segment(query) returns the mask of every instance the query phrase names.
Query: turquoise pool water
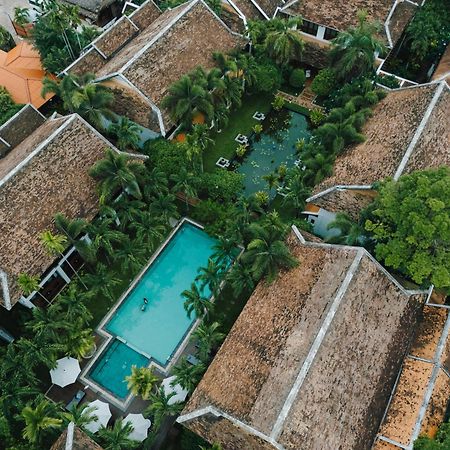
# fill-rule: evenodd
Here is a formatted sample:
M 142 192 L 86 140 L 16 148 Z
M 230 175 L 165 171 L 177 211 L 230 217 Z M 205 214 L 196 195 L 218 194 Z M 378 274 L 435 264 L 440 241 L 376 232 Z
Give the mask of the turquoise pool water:
M 149 366 L 149 359 L 122 343 L 118 339 L 114 339 L 104 352 L 101 357 L 96 363 L 90 373 L 90 378 L 100 385 L 105 387 L 119 398 L 124 399 L 128 394 L 127 383 L 123 380 L 131 373 L 131 366 L 135 365 L 139 367 Z
M 208 259 L 213 254 L 213 247 L 216 241 L 196 226 L 185 222 L 172 237 L 116 311 L 103 328 L 113 335 L 121 338 L 125 342 L 110 346 L 99 358 L 90 373 L 90 377 L 115 395 L 122 398 L 124 388 L 126 394 L 126 384 L 121 382 L 129 372 L 132 364 L 147 366 L 151 358 L 164 367 L 193 324 L 195 317 L 188 318 L 184 308 L 181 293 L 190 287 L 198 273 L 198 268 L 207 265 Z M 142 308 L 144 296 L 149 300 L 144 312 Z M 210 293 L 206 287 L 204 296 L 209 297 Z
M 291 168 L 297 158 L 295 154 L 295 145 L 298 139 L 308 139 L 310 135 L 306 116 L 284 108 L 278 112 L 272 110 L 262 123 L 263 127 L 263 132 L 258 136 L 254 134 L 250 140 L 250 151 L 248 155 L 241 164 L 237 166 L 237 172 L 245 175 L 244 181 L 245 193 L 248 195 L 253 194 L 259 191 L 268 191 L 267 183 L 262 177 L 274 172 L 282 163 Z M 276 191 L 272 191 L 273 197 Z

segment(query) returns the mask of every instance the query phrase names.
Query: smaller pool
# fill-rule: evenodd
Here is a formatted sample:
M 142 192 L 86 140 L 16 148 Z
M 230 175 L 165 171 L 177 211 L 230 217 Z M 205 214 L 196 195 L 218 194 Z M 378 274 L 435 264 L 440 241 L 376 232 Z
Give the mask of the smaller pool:
M 94 381 L 100 385 L 106 387 L 112 394 L 121 399 L 125 399 L 129 393 L 126 382 L 124 381 L 126 376 L 130 375 L 132 366 L 144 367 L 149 365 L 149 359 L 124 344 L 117 339 L 114 339 L 104 352 L 99 360 L 95 364 L 91 370 L 90 377 Z
M 274 172 L 280 165 L 285 164 L 288 168 L 293 166 L 296 159 L 296 151 L 295 144 L 300 139 L 308 139 L 310 135 L 307 119 L 305 115 L 284 108 L 280 111 L 271 111 L 262 123 L 263 127 L 263 132 L 259 135 L 253 135 L 250 140 L 250 151 L 242 163 L 237 166 L 237 172 L 245 175 L 244 182 L 245 191 L 247 195 L 253 194 L 259 191 L 268 191 L 267 183 L 262 177 Z

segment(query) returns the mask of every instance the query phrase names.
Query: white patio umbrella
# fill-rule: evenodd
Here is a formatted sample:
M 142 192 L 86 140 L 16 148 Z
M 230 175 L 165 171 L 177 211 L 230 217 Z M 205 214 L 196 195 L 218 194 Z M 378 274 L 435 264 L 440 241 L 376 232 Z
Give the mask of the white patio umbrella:
M 97 420 L 90 423 L 85 426 L 87 430 L 95 434 L 102 426 L 106 427 L 112 415 L 110 409 L 109 404 L 105 402 L 98 400 L 94 401 L 89 403 L 87 407 L 95 407 L 95 411 L 92 411 L 92 415 L 96 416 Z
M 79 363 L 77 359 L 70 357 L 65 357 L 57 360 L 57 366 L 53 369 L 50 370 L 51 382 L 59 386 L 64 387 L 75 382 L 77 378 L 81 371 Z
M 186 398 L 188 394 L 188 390 L 182 388 L 181 384 L 176 384 L 172 387 L 172 382 L 174 382 L 177 376 L 170 376 L 172 377 L 165 378 L 162 383 L 165 395 L 167 396 L 174 392 L 176 394 L 170 398 L 168 402 L 169 406 L 175 403 L 183 402 Z
M 133 426 L 133 430 L 128 437 L 133 440 L 141 442 L 145 440 L 148 434 L 148 430 L 151 425 L 151 420 L 147 419 L 141 414 L 135 414 L 129 413 L 124 420 L 124 423 L 129 422 Z

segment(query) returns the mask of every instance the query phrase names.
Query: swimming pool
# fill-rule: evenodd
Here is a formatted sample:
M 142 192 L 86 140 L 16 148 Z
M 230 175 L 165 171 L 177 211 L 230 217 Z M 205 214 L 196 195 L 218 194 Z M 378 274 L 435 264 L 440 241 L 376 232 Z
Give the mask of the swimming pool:
M 184 308 L 181 293 L 190 287 L 198 273 L 198 268 L 207 265 L 208 259 L 213 254 L 213 247 L 216 241 L 194 224 L 188 221 L 184 221 L 133 284 L 130 290 L 119 303 L 118 307 L 106 317 L 100 326 L 102 331 L 112 338 L 110 342 L 92 366 L 88 377 L 120 399 L 127 395 L 126 384 L 122 382 L 131 369 L 131 365 L 146 366 L 152 361 L 163 369 L 167 365 L 193 325 L 195 318 L 189 319 Z M 149 301 L 143 311 L 144 296 Z M 204 296 L 209 297 L 210 293 L 206 287 Z
M 267 183 L 262 177 L 274 172 L 281 164 L 292 167 L 297 159 L 295 145 L 299 139 L 308 139 L 310 135 L 307 119 L 305 115 L 284 108 L 280 111 L 276 111 L 272 110 L 267 116 L 262 123 L 263 129 L 262 133 L 258 135 L 253 134 L 250 140 L 250 152 L 243 162 L 237 166 L 237 172 L 245 175 L 244 180 L 245 193 L 248 195 L 267 190 Z M 276 194 L 273 190 L 272 195 Z

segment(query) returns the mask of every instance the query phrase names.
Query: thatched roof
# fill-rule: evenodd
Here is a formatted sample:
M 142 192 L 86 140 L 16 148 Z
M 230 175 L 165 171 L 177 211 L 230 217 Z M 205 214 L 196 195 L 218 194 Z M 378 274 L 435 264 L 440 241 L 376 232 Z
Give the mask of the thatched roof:
M 63 432 L 57 440 L 52 446 L 50 450 L 103 450 L 103 448 L 89 437 L 83 431 L 77 427 L 73 427 L 73 423 L 70 423 L 68 427 Z
M 416 11 L 416 6 L 408 2 L 402 2 L 398 3 L 394 0 L 294 0 L 286 3 L 281 9 L 283 13 L 290 15 L 302 17 L 304 19 L 326 27 L 333 28 L 339 31 L 343 31 L 358 24 L 358 20 L 357 15 L 359 11 L 364 10 L 368 13 L 368 20 L 378 22 L 380 26 L 380 37 L 385 40 L 388 45 L 393 46 Z M 388 22 L 388 17 L 392 10 L 392 14 Z
M 423 293 L 405 290 L 363 249 L 305 241 L 297 231 L 298 237 L 291 235 L 288 242 L 292 252 L 299 261 L 298 267 L 280 274 L 273 284 L 260 283 L 248 301 L 244 309 L 188 403 L 179 421 L 211 442 L 220 442 L 225 450 L 246 448 L 251 449 L 369 449 L 374 440 L 403 358 L 407 350 L 419 303 L 426 299 Z
M 64 3 L 77 6 L 80 8 L 80 12 L 87 17 L 91 18 L 96 21 L 98 16 L 101 11 L 118 0 L 60 0 Z
M 228 28 L 202 0 L 193 0 L 161 14 L 152 7 L 156 17 L 144 29 L 135 24 L 135 17 L 141 13 L 139 9 L 128 18 L 124 18 L 94 42 L 91 50 L 66 70 L 73 72 L 95 71 L 98 80 L 114 78 L 128 81 L 131 87 L 149 102 L 159 109 L 160 102 L 166 94 L 171 84 L 196 67 L 201 66 L 207 69 L 213 67 L 212 53 L 216 51 L 227 52 L 238 46 L 242 46 L 245 42 L 242 37 Z M 169 129 L 170 123 L 166 114 L 162 112 L 164 122 Z M 148 9 L 150 2 L 142 6 Z M 130 116 L 135 112 L 130 111 Z
M 365 142 L 347 148 L 335 161 L 333 174 L 314 188 L 313 195 L 308 201 L 321 205 L 333 211 L 354 210 L 352 204 L 362 199 L 356 199 L 352 191 L 345 197 L 340 193 L 340 200 L 329 196 L 335 196 L 337 186 L 342 192 L 346 186 L 361 187 L 370 187 L 374 183 L 386 177 L 398 178 L 401 174 L 450 164 L 449 144 L 450 140 L 450 117 L 448 113 L 450 102 L 450 87 L 444 82 L 440 82 L 393 90 L 388 93 L 386 97 L 377 104 L 373 111 L 373 115 L 365 124 L 362 131 L 366 138 Z
M 444 418 L 446 409 L 450 396 L 450 377 L 446 363 L 450 353 L 450 316 L 447 308 L 440 306 L 424 306 L 423 316 L 419 324 L 414 341 L 404 364 L 384 421 L 379 431 L 379 435 L 375 449 L 382 448 L 382 443 L 389 441 L 394 449 L 409 447 L 418 436 L 425 434 L 433 437 Z
M 21 295 L 16 282 L 18 274 L 25 272 L 32 275 L 41 275 L 53 260 L 45 251 L 39 240 L 39 233 L 51 229 L 54 233 L 53 216 L 60 211 L 70 218 L 82 217 L 90 219 L 96 214 L 98 201 L 95 182 L 88 174 L 88 169 L 97 161 L 103 157 L 105 149 L 109 145 L 108 141 L 82 119 L 75 115 L 47 120 L 14 148 L 0 161 L 0 227 L 2 234 L 0 241 L 0 282 L 3 289 L 0 289 L 0 302 L 8 308 L 18 301 Z

